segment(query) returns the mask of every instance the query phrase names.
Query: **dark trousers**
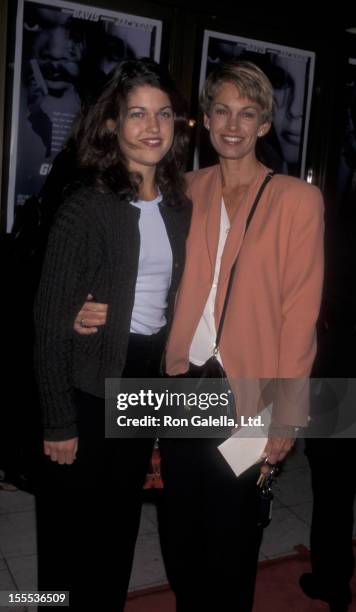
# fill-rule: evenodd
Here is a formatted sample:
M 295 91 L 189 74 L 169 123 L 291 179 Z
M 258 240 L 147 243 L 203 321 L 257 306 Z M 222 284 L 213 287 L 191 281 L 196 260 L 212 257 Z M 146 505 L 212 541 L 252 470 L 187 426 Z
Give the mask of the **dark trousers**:
M 159 506 L 159 525 L 162 551 L 169 581 L 176 596 L 178 612 L 192 612 L 197 610 L 227 612 L 250 612 L 252 608 L 259 547 L 263 531 L 257 528 L 257 505 L 256 484 L 259 470 L 256 466 L 237 478 L 216 448 L 221 440 L 213 439 L 161 439 L 160 443 L 161 455 L 161 467 L 164 485 L 162 500 Z
M 330 596 L 330 600 L 339 601 L 349 600 L 350 594 L 350 589 L 349 585 L 354 571 L 354 559 L 352 543 L 353 523 L 353 506 L 356 490 L 356 473 L 354 467 L 356 451 L 356 439 L 332 439 L 306 439 L 306 453 L 310 464 L 312 480 L 313 500 L 313 510 L 310 540 L 312 571 L 315 579 L 322 589 L 327 591 Z
M 77 391 L 76 398 L 78 413 L 78 434 L 79 440 L 77 457 L 73 465 L 60 465 L 43 457 L 36 500 L 38 545 L 38 581 L 40 590 L 70 590 L 70 610 L 100 610 L 120 612 L 124 607 L 140 519 L 142 500 L 142 490 L 153 446 L 153 439 L 104 439 L 104 400 Z M 165 338 L 162 332 L 153 338 L 131 334 L 124 377 L 157 377 Z

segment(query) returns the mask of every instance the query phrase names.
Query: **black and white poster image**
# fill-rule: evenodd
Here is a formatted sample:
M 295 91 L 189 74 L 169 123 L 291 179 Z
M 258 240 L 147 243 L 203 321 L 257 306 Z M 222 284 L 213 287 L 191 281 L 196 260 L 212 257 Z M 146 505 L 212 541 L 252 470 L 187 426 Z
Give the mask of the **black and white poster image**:
M 338 172 L 337 190 L 340 204 L 346 207 L 349 205 L 355 207 L 356 203 L 356 58 L 349 58 L 348 62 L 346 88 L 345 105 L 345 112 L 343 128 L 343 137 Z
M 204 36 L 200 77 L 200 89 L 210 71 L 217 63 L 231 59 L 248 60 L 258 65 L 266 74 L 273 85 L 275 106 L 273 125 L 268 135 L 260 141 L 259 155 L 262 161 L 277 172 L 304 178 L 307 141 L 314 72 L 315 53 L 303 50 L 211 31 L 205 31 Z M 211 164 L 206 138 L 203 133 L 195 159 L 195 167 L 202 167 Z
M 87 103 L 117 63 L 128 58 L 149 56 L 159 62 L 160 54 L 162 22 L 146 18 L 55 0 L 40 2 L 36 0 L 19 0 L 17 19 L 11 138 L 11 160 L 8 195 L 7 230 L 11 231 L 14 215 L 14 207 L 21 204 L 31 195 L 39 192 L 55 158 L 61 149 L 83 103 Z

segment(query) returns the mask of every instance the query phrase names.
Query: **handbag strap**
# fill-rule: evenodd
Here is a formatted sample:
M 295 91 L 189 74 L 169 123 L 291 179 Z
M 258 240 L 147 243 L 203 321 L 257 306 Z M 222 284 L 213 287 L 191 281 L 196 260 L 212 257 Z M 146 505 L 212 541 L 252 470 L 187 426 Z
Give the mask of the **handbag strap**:
M 238 254 L 231 269 L 225 298 L 216 338 L 215 345 L 213 350 L 213 354 L 216 355 L 217 354 L 223 326 L 227 309 L 227 307 L 232 287 L 235 271 L 237 264 L 239 255 Z M 268 173 L 260 186 L 250 211 L 246 222 L 243 240 L 245 236 L 249 226 L 251 222 L 255 212 L 259 201 L 265 188 L 275 173 L 273 172 Z

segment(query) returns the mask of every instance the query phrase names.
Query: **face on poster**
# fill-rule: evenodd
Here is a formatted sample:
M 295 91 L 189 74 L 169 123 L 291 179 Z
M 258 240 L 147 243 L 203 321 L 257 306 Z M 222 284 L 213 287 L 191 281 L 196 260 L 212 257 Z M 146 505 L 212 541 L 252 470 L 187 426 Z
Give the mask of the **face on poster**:
M 210 31 L 205 31 L 204 37 L 200 79 L 200 92 L 207 76 L 216 64 L 231 59 L 237 59 L 251 61 L 260 67 L 266 74 L 272 83 L 274 91 L 274 117 L 272 128 L 268 134 L 260 143 L 262 162 L 279 172 L 296 176 L 304 177 L 307 140 L 314 70 L 315 54 L 312 52 Z M 202 146 L 195 160 L 195 167 L 206 165 Z
M 17 17 L 15 61 L 12 115 L 9 184 L 8 192 L 7 229 L 11 231 L 14 215 L 14 206 L 23 204 L 29 195 L 39 192 L 49 172 L 55 156 L 59 153 L 84 102 L 94 95 L 107 74 L 122 60 L 137 57 L 151 57 L 159 62 L 160 54 L 162 26 L 161 21 L 55 0 L 40 2 L 36 0 L 19 0 Z

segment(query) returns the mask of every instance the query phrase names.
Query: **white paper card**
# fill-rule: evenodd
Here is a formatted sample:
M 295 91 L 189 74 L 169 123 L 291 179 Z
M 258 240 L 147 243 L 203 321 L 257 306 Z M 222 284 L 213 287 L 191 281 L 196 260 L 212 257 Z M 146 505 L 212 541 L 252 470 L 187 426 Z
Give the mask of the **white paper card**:
M 261 457 L 268 440 L 267 432 L 271 421 L 271 416 L 272 404 L 263 410 L 260 414 L 263 427 L 255 426 L 245 426 L 240 429 L 224 442 L 217 447 L 236 475 L 238 476 L 258 461 Z

